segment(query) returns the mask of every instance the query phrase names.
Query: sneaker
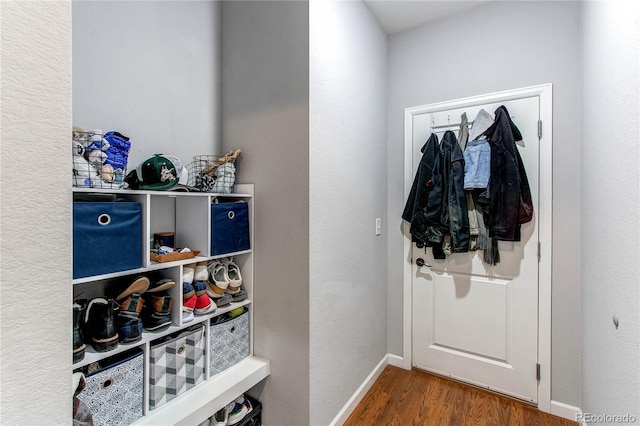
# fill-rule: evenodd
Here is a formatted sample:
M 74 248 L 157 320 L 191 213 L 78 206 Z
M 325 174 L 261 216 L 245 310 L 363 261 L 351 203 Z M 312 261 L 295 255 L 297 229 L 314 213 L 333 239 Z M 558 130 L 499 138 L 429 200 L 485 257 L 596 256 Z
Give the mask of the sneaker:
M 225 293 L 221 297 L 214 299 L 215 303 L 217 307 L 223 307 L 229 305 L 233 300 L 233 296 Z
M 189 312 L 182 311 L 182 323 L 185 324 L 190 322 L 194 320 L 195 318 L 193 311 Z
M 84 308 L 83 303 L 79 302 L 74 302 L 72 308 L 73 306 L 73 363 L 76 363 L 84 359 L 85 353 L 86 345 L 83 340 L 82 332 L 81 327 L 81 322 Z
M 245 404 L 244 406 L 244 396 L 241 396 L 225 407 L 228 412 L 228 418 L 227 425 L 231 426 L 236 424 L 240 422 L 250 412 Z
M 183 295 L 182 318 L 182 323 L 186 323 L 194 320 L 194 309 L 196 304 L 197 298 L 195 291 L 192 284 L 187 282 L 183 282 Z
M 239 302 L 244 300 L 247 298 L 247 294 L 245 290 L 241 289 L 236 292 L 237 293 L 232 294 L 232 301 L 235 302 Z
M 215 300 L 221 297 L 225 294 L 225 290 L 217 286 L 213 283 L 208 280 L 205 282 L 207 286 L 207 292 L 210 297 Z
M 145 294 L 145 305 L 142 314 L 143 327 L 147 330 L 152 331 L 159 331 L 169 327 L 172 324 L 171 315 L 172 297 L 165 295 Z
M 209 277 L 209 281 L 213 282 L 217 287 L 224 290 L 228 288 L 229 284 L 229 278 L 226 263 L 221 262 L 218 260 L 213 260 L 208 266 Z
M 187 265 L 183 265 L 183 282 L 188 282 L 186 283 L 192 284 L 194 279 L 195 270 L 196 264 L 191 264 Z
M 231 260 L 226 263 L 227 275 L 229 283 L 227 290 L 229 293 L 234 294 L 239 291 L 242 284 L 242 278 L 239 267 Z
M 114 320 L 115 300 L 99 297 L 93 299 L 89 302 L 85 311 L 84 320 L 84 335 L 94 349 L 98 352 L 104 352 L 112 350 L 116 348 L 118 344 L 118 335 Z
M 208 278 L 207 262 L 198 262 L 195 266 L 194 276 L 193 280 L 196 281 L 206 281 Z
M 196 305 L 197 296 L 194 288 L 192 284 L 187 282 L 183 282 L 183 310 L 189 312 L 193 311 Z
M 116 324 L 119 334 L 119 341 L 122 343 L 133 343 L 141 340 L 142 336 L 143 324 L 140 318 L 140 314 L 143 308 L 144 302 L 141 295 L 133 292 L 129 297 L 120 302 L 119 310 L 116 316 Z
M 226 426 L 228 423 L 228 412 L 226 408 L 227 407 L 224 407 L 213 415 L 210 419 L 210 426 Z
M 194 281 L 193 285 L 197 297 L 194 309 L 194 315 L 202 315 L 214 312 L 217 305 L 213 303 L 211 299 L 208 295 L 206 290 L 208 285 L 203 281 Z

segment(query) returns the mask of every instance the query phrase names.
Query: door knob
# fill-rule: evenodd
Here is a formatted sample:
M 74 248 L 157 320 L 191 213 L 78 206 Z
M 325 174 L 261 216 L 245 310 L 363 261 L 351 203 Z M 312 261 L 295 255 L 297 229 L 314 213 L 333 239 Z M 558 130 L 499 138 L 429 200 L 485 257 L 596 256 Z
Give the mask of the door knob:
M 426 264 L 423 258 L 420 258 L 416 259 L 416 265 L 419 267 L 428 266 L 426 267 L 431 267 L 431 265 Z

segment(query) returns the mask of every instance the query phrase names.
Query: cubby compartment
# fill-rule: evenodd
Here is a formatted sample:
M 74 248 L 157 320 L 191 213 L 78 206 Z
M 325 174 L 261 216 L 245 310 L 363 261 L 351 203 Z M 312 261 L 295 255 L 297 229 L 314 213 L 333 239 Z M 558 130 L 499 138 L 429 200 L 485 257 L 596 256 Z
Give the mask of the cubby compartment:
M 138 202 L 115 201 L 109 202 L 74 201 L 73 206 L 73 278 L 80 278 L 139 268 L 143 266 L 142 247 L 142 205 Z
M 86 380 L 85 388 L 78 394 L 78 399 L 88 407 L 92 414 L 94 425 L 128 425 L 136 421 L 144 415 L 144 364 L 143 351 L 139 349 L 134 349 L 130 351 L 97 361 L 75 371 L 84 373 Z
M 206 342 L 205 340 L 205 324 L 197 324 L 151 342 L 150 346 L 149 367 L 149 408 L 152 410 L 177 397 L 205 380 L 205 372 L 206 360 L 205 353 Z

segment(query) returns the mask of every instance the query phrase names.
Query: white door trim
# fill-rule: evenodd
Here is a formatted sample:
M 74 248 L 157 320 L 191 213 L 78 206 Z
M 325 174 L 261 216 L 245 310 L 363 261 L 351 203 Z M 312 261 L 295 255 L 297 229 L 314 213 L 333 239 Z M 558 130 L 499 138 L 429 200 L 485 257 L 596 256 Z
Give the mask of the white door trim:
M 540 118 L 543 124 L 539 148 L 540 158 L 539 182 L 538 229 L 541 248 L 539 267 L 538 344 L 538 361 L 541 366 L 538 384 L 538 409 L 544 412 L 551 413 L 551 318 L 552 244 L 552 84 L 546 84 L 531 87 L 419 106 L 404 109 L 404 200 L 408 198 L 413 180 L 413 154 L 412 125 L 414 115 L 512 100 L 529 97 L 540 96 Z M 411 240 L 408 223 L 403 222 L 404 244 L 403 289 L 403 368 L 410 369 L 412 365 L 412 289 Z

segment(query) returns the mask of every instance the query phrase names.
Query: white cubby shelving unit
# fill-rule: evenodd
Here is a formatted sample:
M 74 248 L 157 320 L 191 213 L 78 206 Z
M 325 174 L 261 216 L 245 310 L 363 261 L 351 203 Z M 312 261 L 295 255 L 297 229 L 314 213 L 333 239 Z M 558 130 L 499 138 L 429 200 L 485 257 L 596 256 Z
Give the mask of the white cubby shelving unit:
M 145 376 L 144 397 L 144 416 L 134 424 L 192 425 L 198 424 L 270 375 L 270 364 L 268 360 L 255 356 L 253 349 L 253 328 L 254 262 L 252 249 L 214 256 L 210 255 L 211 239 L 211 205 L 216 199 L 222 201 L 247 201 L 249 209 L 250 239 L 253 248 L 254 234 L 254 184 L 236 184 L 234 193 L 225 194 L 170 191 L 115 190 L 88 188 L 73 188 L 73 194 L 88 193 L 113 194 L 122 200 L 140 202 L 142 209 L 142 264 L 140 268 L 106 274 L 73 279 L 73 289 L 74 299 L 90 299 L 94 297 L 113 297 L 113 288 L 120 288 L 141 275 L 173 279 L 177 284 L 168 291 L 172 299 L 172 326 L 156 333 L 144 330 L 141 341 L 128 344 L 119 343 L 116 349 L 106 352 L 95 352 L 88 343 L 84 359 L 72 365 L 74 370 L 133 348 L 141 348 L 144 353 Z M 209 336 L 210 319 L 242 306 L 249 310 L 250 330 L 250 355 L 239 363 L 217 374 L 211 374 L 209 362 L 205 363 L 205 380 L 172 400 L 152 410 L 149 407 L 149 388 L 148 377 L 150 345 L 154 340 L 199 323 L 205 323 L 205 336 Z M 199 262 L 231 257 L 240 268 L 247 299 L 218 309 L 208 315 L 197 315 L 194 320 L 183 324 L 181 315 L 183 266 Z M 153 235 L 158 232 L 175 232 L 175 247 L 187 247 L 201 252 L 194 258 L 169 262 L 153 262 L 150 257 L 150 251 L 153 245 Z M 205 354 L 208 361 L 212 350 L 207 339 Z

